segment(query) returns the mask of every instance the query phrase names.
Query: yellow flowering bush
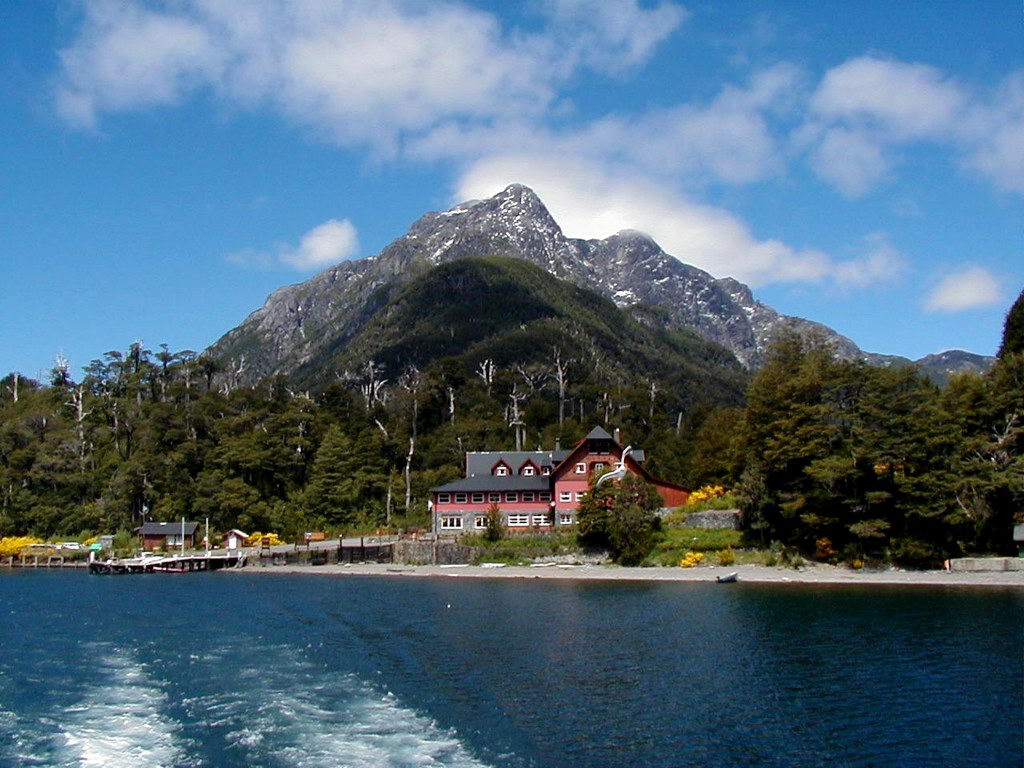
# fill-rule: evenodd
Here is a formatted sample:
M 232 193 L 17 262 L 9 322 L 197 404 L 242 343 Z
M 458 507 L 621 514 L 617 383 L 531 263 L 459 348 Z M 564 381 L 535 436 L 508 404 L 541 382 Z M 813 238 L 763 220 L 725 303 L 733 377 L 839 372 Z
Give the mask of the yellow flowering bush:
M 279 536 L 275 533 L 270 532 L 266 533 L 257 532 L 251 534 L 247 540 L 247 544 L 254 547 L 277 546 L 283 543 Z
M 93 536 L 86 539 L 83 543 L 83 547 L 88 548 L 97 542 L 99 537 L 97 536 Z
M 26 536 L 20 537 L 6 537 L 0 538 L 0 557 L 7 557 L 20 555 L 24 549 L 31 545 L 44 543 L 42 539 Z
M 680 567 L 687 568 L 697 567 L 704 558 L 704 553 L 688 551 L 680 562 Z
M 707 501 L 724 496 L 727 492 L 723 486 L 719 485 L 706 485 L 691 492 L 687 500 L 687 506 L 695 506 Z
M 718 559 L 719 565 L 726 566 L 733 565 L 735 562 L 735 553 L 731 548 L 727 548 L 715 552 Z

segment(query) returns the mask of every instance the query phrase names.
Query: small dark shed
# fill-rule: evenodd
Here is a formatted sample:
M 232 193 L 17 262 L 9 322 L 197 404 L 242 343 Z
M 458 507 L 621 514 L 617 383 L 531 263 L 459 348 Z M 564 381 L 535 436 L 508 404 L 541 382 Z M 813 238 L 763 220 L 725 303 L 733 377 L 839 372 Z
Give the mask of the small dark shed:
M 142 548 L 146 550 L 174 549 L 181 548 L 184 535 L 184 546 L 187 550 L 195 547 L 195 537 L 199 522 L 147 522 L 137 529 L 140 536 Z

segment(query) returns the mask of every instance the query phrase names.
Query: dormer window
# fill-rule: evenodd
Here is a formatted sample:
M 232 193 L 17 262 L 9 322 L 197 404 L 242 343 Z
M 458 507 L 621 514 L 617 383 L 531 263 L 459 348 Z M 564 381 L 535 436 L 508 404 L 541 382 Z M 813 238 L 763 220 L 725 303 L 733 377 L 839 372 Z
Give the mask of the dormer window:
M 538 467 L 532 460 L 527 460 L 520 466 L 519 473 L 522 476 L 535 476 L 537 473 Z
M 522 476 L 535 476 L 535 468 L 532 466 L 525 466 L 522 470 Z
M 503 465 L 499 465 L 495 470 L 494 474 L 497 476 L 501 476 L 503 477 L 508 475 L 508 468 Z
M 551 467 L 549 466 L 544 466 L 542 469 L 542 475 L 547 476 L 551 475 Z

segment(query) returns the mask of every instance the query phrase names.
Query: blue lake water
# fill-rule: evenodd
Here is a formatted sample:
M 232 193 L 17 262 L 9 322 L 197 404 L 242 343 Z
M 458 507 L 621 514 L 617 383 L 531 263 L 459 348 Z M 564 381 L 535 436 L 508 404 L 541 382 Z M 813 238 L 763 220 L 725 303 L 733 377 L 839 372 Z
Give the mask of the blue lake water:
M 262 575 L 228 573 L 102 577 L 66 572 L 0 572 L 0 766 L 628 766 L 928 766 L 1021 766 L 1024 762 L 1024 592 L 1007 590 L 614 583 Z

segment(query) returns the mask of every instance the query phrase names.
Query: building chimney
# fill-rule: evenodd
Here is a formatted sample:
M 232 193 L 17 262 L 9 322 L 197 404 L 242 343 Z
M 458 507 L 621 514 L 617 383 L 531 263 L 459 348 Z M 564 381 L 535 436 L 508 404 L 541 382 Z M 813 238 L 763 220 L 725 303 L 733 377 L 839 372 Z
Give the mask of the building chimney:
M 619 428 L 615 428 L 613 435 L 614 441 L 620 445 L 622 444 L 621 435 L 621 431 Z
M 560 443 L 560 438 L 556 438 L 555 443 L 555 451 L 559 451 L 561 450 Z

